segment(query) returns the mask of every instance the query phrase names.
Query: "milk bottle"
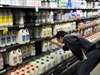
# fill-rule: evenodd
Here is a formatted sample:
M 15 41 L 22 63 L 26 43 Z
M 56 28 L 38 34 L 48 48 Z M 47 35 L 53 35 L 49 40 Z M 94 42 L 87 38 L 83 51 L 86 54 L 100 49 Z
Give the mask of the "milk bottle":
M 56 63 L 54 57 L 50 57 L 51 67 L 55 66 Z
M 7 46 L 11 45 L 11 33 L 9 31 L 6 35 L 6 44 Z
M 28 43 L 30 41 L 30 37 L 29 30 L 27 29 L 25 29 L 26 37 L 25 35 L 26 39 L 26 43 Z
M 15 70 L 12 70 L 11 73 L 11 75 L 15 75 Z
M 46 70 L 47 70 L 51 68 L 51 64 L 49 60 L 46 60 Z
M 52 45 L 49 41 L 48 39 L 47 43 L 48 47 L 48 50 L 51 50 L 52 49 Z
M 35 75 L 39 75 L 39 66 L 36 66 L 35 71 Z
M 45 62 L 41 62 L 40 69 L 41 73 L 45 72 L 46 71 L 46 67 L 44 63 Z
M 53 11 L 50 11 L 50 22 L 53 22 L 54 15 Z
M 22 11 L 20 9 L 19 14 L 19 24 L 22 25 L 24 24 L 24 15 Z
M 27 46 L 25 47 L 27 52 L 26 56 L 29 57 L 31 55 L 31 51 L 29 47 L 29 45 L 25 45 Z
M 21 49 L 17 49 L 16 51 L 17 57 L 17 63 L 20 63 L 18 64 L 22 63 L 22 56 Z
M 0 26 L 3 26 L 3 13 L 1 9 L 0 10 Z
M 4 65 L 3 66 L 4 61 L 1 53 L 0 54 L 0 69 L 3 69 Z
M 30 72 L 30 75 L 35 75 L 35 69 L 33 67 Z
M 34 56 L 36 53 L 35 49 L 35 45 L 29 45 L 30 50 L 31 52 L 31 56 Z
M 13 30 L 9 33 L 11 33 L 11 44 L 16 44 L 17 42 L 17 40 L 16 31 Z
M 22 54 L 22 58 L 26 58 L 27 52 L 26 47 L 24 46 L 21 47 Z
M 40 38 L 41 36 L 41 28 L 39 27 L 34 27 L 34 29 L 33 29 L 35 33 L 34 34 L 35 39 L 36 38 Z
M 47 50 L 47 43 L 48 42 L 44 41 L 41 43 L 42 47 L 42 52 L 46 52 Z
M 4 26 L 7 26 L 8 24 L 8 14 L 6 9 L 3 9 L 3 22 Z

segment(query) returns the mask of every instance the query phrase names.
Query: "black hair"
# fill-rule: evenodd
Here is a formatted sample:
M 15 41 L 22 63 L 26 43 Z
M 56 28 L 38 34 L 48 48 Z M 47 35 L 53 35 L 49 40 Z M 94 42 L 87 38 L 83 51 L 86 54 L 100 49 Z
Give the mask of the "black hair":
M 60 37 L 64 37 L 67 33 L 64 31 L 59 31 L 58 33 L 57 31 L 56 38 L 59 39 Z

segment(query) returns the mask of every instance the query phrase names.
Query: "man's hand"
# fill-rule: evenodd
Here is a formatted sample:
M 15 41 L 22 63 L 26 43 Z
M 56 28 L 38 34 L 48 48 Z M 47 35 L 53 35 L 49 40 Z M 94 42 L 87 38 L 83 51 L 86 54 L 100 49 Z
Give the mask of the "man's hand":
M 53 44 L 55 44 L 56 40 L 55 42 L 53 39 L 50 39 L 50 42 Z

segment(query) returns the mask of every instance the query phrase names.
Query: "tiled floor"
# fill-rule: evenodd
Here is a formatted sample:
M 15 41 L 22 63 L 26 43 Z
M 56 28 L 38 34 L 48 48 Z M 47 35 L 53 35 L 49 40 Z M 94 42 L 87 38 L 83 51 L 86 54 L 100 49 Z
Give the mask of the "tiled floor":
M 94 68 L 90 75 L 100 75 L 100 63 L 95 67 L 97 68 Z

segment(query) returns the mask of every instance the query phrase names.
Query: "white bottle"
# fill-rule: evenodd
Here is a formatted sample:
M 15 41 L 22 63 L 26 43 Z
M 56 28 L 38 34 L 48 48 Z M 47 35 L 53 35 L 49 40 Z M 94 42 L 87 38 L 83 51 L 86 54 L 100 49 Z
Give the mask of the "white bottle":
M 26 39 L 26 43 L 29 43 L 30 39 L 30 37 L 29 30 L 27 29 L 25 29 Z
M 46 27 L 42 27 L 41 33 L 41 37 L 46 37 L 47 35 L 47 31 Z
M 37 55 L 36 54 L 35 45 L 29 45 L 30 50 L 31 52 L 31 56 Z
M 12 70 L 10 74 L 13 75 L 15 75 L 15 70 Z
M 24 24 L 24 15 L 22 11 L 20 9 L 19 14 L 19 24 L 22 25 Z
M 4 65 L 4 61 L 1 53 L 0 54 L 0 69 L 3 69 Z
M 43 11 L 42 14 L 42 23 L 45 23 L 46 18 L 46 14 L 45 13 L 47 12 Z
M 59 63 L 63 60 L 63 57 L 61 53 L 59 53 L 57 57 L 58 64 Z
M 39 75 L 39 66 L 36 66 L 35 71 L 35 75 Z
M 46 20 L 45 18 L 46 22 L 47 24 L 49 21 L 49 13 L 50 15 L 49 11 L 46 11 Z
M 30 75 L 30 71 L 28 71 L 24 74 L 26 75 Z
M 30 57 L 31 53 L 31 49 L 30 51 L 29 45 L 25 45 L 27 46 L 25 47 L 27 52 L 26 56 L 29 57 Z
M 48 39 L 47 43 L 48 47 L 48 50 L 51 50 L 52 49 L 52 45 L 49 41 Z
M 6 43 L 6 38 L 5 34 L 3 34 L 2 30 L 0 33 L 0 41 L 1 39 L 0 45 L 1 47 L 5 47 Z
M 44 63 L 45 62 L 41 62 L 40 69 L 41 73 L 45 72 L 46 71 L 46 67 Z
M 6 44 L 7 46 L 11 45 L 11 33 L 9 31 L 6 35 Z
M 9 54 L 9 64 L 10 66 L 14 66 L 17 65 L 17 56 L 15 51 L 13 50 L 14 51 L 10 51 Z
M 16 44 L 17 42 L 17 40 L 16 31 L 12 30 L 11 32 L 10 30 L 11 36 L 11 44 Z
M 22 63 L 22 56 L 21 49 L 17 49 L 16 51 L 17 57 L 17 62 L 18 64 Z
M 35 75 L 35 69 L 33 67 L 30 72 L 30 75 Z
M 49 60 L 46 60 L 46 70 L 47 70 L 51 68 L 51 64 Z
M 8 24 L 9 26 L 13 26 L 13 17 L 12 13 L 10 9 L 8 9 L 8 14 L 9 20 Z
M 18 44 L 25 44 L 26 42 L 25 37 L 26 39 L 25 35 L 26 37 L 24 29 L 22 29 L 18 31 L 18 35 L 17 38 L 18 36 L 17 40 Z
M 41 36 L 41 28 L 39 27 L 34 27 L 33 31 L 35 32 L 34 35 L 35 38 L 40 38 Z
M 1 8 L 0 11 L 0 26 L 3 26 L 3 13 Z
M 44 41 L 41 43 L 42 47 L 42 52 L 46 52 L 47 50 L 47 43 L 48 42 Z
M 21 47 L 22 54 L 22 58 L 26 58 L 27 52 L 26 47 L 24 46 Z
M 53 22 L 53 20 L 54 16 L 53 18 L 54 14 L 53 11 L 50 11 L 50 22 Z
M 55 66 L 56 63 L 54 57 L 50 57 L 51 67 Z
M 33 60 L 28 64 L 35 66 L 36 66 L 36 62 L 37 61 Z

